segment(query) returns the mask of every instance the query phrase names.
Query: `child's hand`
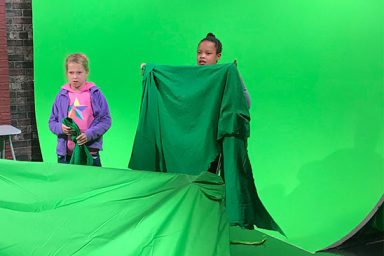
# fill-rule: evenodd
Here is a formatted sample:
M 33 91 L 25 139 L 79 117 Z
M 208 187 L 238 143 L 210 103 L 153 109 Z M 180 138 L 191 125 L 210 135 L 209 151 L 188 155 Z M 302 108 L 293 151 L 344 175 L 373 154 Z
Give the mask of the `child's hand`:
M 85 133 L 81 133 L 76 139 L 76 140 L 78 144 L 78 145 L 82 145 L 86 143 L 87 143 L 88 139 L 87 141 L 87 137 Z
M 144 74 L 144 69 L 146 65 L 146 63 L 141 63 L 140 68 L 140 75 L 143 76 Z
M 62 130 L 64 133 L 65 134 L 69 136 L 73 134 L 74 132 L 74 130 L 69 127 L 64 125 L 63 123 L 62 126 Z

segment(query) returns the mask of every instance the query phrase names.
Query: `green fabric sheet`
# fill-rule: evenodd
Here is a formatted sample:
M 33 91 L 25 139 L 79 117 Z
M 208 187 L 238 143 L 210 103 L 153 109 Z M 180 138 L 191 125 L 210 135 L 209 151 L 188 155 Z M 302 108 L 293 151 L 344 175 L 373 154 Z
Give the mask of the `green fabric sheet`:
M 70 161 L 70 164 L 85 165 L 93 165 L 93 159 L 86 145 L 78 145 L 76 138 L 81 134 L 81 132 L 79 128 L 75 122 L 71 118 L 67 117 L 62 120 L 62 123 L 73 130 L 74 134 L 70 136 L 72 140 L 75 144 Z
M 198 176 L 165 173 L 145 172 L 74 165 L 18 162 L 7 160 L 0 160 L 0 255 L 4 256 L 87 255 L 112 255 L 116 256 L 125 255 L 176 255 L 229 255 L 229 235 L 227 218 L 223 204 L 224 186 L 221 178 L 209 173 L 203 173 Z
M 263 205 L 257 195 L 247 152 L 247 139 L 249 135 L 250 116 L 243 92 L 242 83 L 236 65 L 232 63 L 219 65 L 178 67 L 149 64 L 145 67 L 143 78 L 143 91 L 139 122 L 129 165 L 133 169 L 180 173 L 195 175 L 208 170 L 212 162 L 221 154 L 223 169 L 221 173 L 226 182 L 226 205 L 230 224 L 248 228 L 252 228 L 256 225 L 261 228 L 281 231 L 278 226 Z

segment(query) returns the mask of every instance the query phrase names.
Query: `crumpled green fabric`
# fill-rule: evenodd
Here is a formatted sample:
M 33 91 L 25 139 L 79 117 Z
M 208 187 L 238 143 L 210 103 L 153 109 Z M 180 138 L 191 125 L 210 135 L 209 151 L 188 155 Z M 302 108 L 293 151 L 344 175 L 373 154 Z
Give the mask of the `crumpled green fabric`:
M 183 173 L 197 175 L 203 171 L 207 171 L 211 163 L 222 153 L 223 165 L 223 176 L 226 186 L 226 205 L 230 224 L 252 229 L 254 224 L 261 228 L 281 231 L 279 227 L 262 204 L 257 194 L 255 187 L 246 147 L 250 131 L 250 114 L 243 93 L 241 81 L 236 65 L 232 64 L 224 64 L 218 65 L 177 67 L 162 65 L 147 64 L 144 71 L 143 80 L 143 91 L 139 122 L 129 165 L 131 169 Z
M 229 227 L 224 205 L 224 185 L 221 178 L 211 173 L 203 173 L 198 176 L 179 174 L 148 172 L 99 167 L 97 173 L 92 166 L 66 165 L 53 163 L 0 160 L 0 256 L 46 256 L 51 255 L 62 256 L 75 255 L 106 256 L 149 255 L 153 256 L 208 255 L 229 256 Z
M 71 139 L 75 144 L 75 146 L 70 160 L 70 164 L 81 165 L 93 165 L 93 159 L 86 145 L 78 145 L 76 138 L 81 134 L 81 132 L 79 128 L 75 122 L 71 118 L 67 117 L 62 120 L 62 123 L 68 127 L 69 127 L 74 130 L 75 133 L 71 135 Z

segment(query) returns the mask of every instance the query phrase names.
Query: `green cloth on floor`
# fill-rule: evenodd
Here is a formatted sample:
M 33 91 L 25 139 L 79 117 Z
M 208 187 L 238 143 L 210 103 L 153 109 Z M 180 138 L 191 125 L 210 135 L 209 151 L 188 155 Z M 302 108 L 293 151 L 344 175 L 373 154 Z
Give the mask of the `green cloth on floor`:
M 218 255 L 229 256 L 229 227 L 224 205 L 224 185 L 221 178 L 211 173 L 203 173 L 198 176 L 164 173 L 135 171 L 100 167 L 96 173 L 93 167 L 85 166 L 30 162 L 19 162 L 8 160 L 0 160 L 0 255 L 8 256 L 51 255 L 64 256 L 73 255 L 112 256 L 143 255 L 161 256 L 198 255 Z
M 78 145 L 76 138 L 81 134 L 81 132 L 79 128 L 75 122 L 71 118 L 67 117 L 62 120 L 62 123 L 68 127 L 70 127 L 75 132 L 72 136 L 71 134 L 71 139 L 75 144 L 75 146 L 70 160 L 70 164 L 81 165 L 93 165 L 93 159 L 86 145 Z
M 248 228 L 252 228 L 254 224 L 261 228 L 281 231 L 261 202 L 257 195 L 247 154 L 246 143 L 249 133 L 250 114 L 244 97 L 242 85 L 236 65 L 232 64 L 201 66 L 175 67 L 162 65 L 146 64 L 143 79 L 143 90 L 140 117 L 129 166 L 134 169 L 181 173 L 196 175 L 209 169 L 211 163 L 222 153 L 224 178 L 226 185 L 226 203 L 230 224 Z

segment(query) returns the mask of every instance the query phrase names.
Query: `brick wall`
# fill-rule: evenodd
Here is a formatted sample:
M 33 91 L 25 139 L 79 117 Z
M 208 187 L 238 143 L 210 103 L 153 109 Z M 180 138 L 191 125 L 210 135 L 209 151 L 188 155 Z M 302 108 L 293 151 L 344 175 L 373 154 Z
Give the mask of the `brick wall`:
M 10 98 L 8 78 L 8 56 L 7 52 L 6 27 L 5 3 L 5 2 L 0 0 L 0 124 L 10 124 Z
M 6 13 L 7 35 L 8 64 L 9 70 L 10 107 L 11 119 L 11 124 L 19 129 L 23 132 L 15 137 L 14 142 L 15 153 L 18 160 L 39 161 L 42 159 L 37 133 L 36 121 L 35 121 L 34 98 L 33 67 L 33 44 L 32 21 L 32 15 L 31 0 L 5 0 Z

